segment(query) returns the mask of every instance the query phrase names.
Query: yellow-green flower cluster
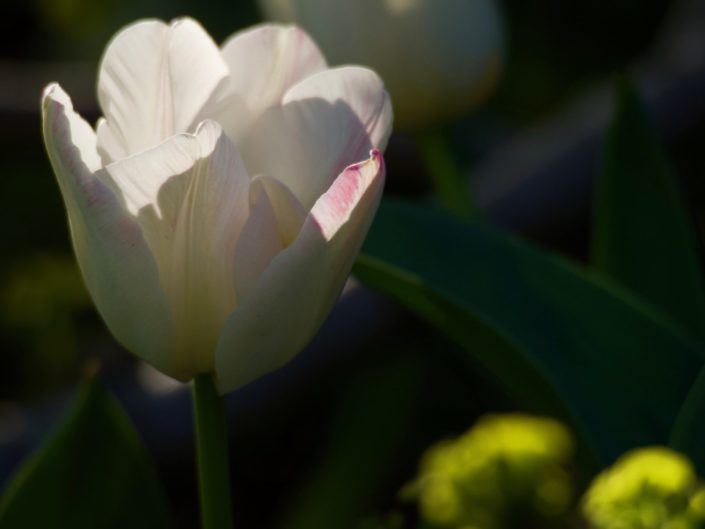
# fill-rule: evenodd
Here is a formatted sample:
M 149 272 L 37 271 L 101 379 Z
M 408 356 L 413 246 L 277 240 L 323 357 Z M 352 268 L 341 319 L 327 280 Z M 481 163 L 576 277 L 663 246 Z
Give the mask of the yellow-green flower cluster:
M 693 529 L 705 527 L 705 488 L 698 481 L 692 465 L 687 458 L 667 448 L 654 447 L 635 450 L 623 456 L 610 468 L 601 473 L 594 481 L 583 499 L 582 509 L 591 529 Z
M 573 495 L 572 481 L 565 467 L 572 457 L 573 445 L 571 436 L 563 426 L 553 420 L 519 415 L 490 415 L 479 420 L 475 427 L 456 440 L 443 442 L 431 448 L 422 460 L 416 485 L 422 517 L 434 527 L 461 529 L 493 529 L 517 527 L 517 521 L 525 522 L 530 519 L 541 520 L 546 527 L 551 520 L 559 520 L 571 507 Z

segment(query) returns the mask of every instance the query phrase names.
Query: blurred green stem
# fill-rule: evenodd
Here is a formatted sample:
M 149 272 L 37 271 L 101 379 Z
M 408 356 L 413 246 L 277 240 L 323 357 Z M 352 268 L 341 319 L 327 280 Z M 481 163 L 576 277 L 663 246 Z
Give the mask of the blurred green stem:
M 232 529 L 231 495 L 229 476 L 228 437 L 224 399 L 217 392 L 212 376 L 208 373 L 196 376 L 193 383 L 193 395 L 197 464 L 199 482 L 202 529 Z
M 476 213 L 476 208 L 471 198 L 468 183 L 463 180 L 459 166 L 444 134 L 438 128 L 420 133 L 417 137 L 418 145 L 425 162 L 428 173 L 431 179 L 432 186 L 439 199 L 442 206 L 450 212 L 460 218 L 467 219 L 474 217 Z

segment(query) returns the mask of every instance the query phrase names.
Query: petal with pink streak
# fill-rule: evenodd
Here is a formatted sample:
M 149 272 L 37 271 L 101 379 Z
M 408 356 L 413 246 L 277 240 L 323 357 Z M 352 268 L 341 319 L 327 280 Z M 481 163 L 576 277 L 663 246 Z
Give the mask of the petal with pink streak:
M 251 174 L 265 174 L 280 180 L 292 191 L 308 211 L 319 196 L 329 188 L 335 178 L 348 166 L 366 157 L 371 148 L 383 149 L 391 132 L 392 118 L 391 103 L 380 78 L 370 70 L 358 67 L 344 67 L 324 71 L 309 77 L 292 88 L 283 96 L 282 105 L 270 108 L 252 127 L 238 145 Z
M 229 319 L 222 333 L 216 350 L 215 367 L 219 391 L 223 394 L 238 388 L 286 363 L 303 349 L 321 325 L 342 289 L 356 256 L 370 226 L 380 200 L 384 181 L 384 162 L 379 150 L 373 150 L 369 160 L 346 168 L 314 205 L 293 244 L 278 254 L 257 281 L 253 291 Z

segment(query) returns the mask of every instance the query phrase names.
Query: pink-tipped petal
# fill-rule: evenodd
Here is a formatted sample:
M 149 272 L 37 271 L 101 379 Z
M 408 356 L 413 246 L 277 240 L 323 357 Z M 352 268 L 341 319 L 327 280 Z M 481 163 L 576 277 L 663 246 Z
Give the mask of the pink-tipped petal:
M 159 369 L 178 378 L 180 374 L 169 369 L 171 351 L 174 345 L 174 328 L 166 298 L 160 286 L 156 263 L 136 221 L 122 205 L 118 195 L 99 169 L 100 159 L 96 150 L 96 138 L 91 128 L 73 109 L 69 98 L 58 85 L 50 85 L 45 91 L 42 102 L 44 141 L 66 205 L 74 248 L 85 283 L 104 321 L 117 340 L 128 349 Z
M 128 26 L 117 34 L 107 47 L 100 66 L 98 81 L 98 98 L 106 120 L 98 126 L 98 148 L 105 163 L 115 161 L 150 148 L 176 133 L 193 131 L 198 122 L 205 118 L 224 95 L 229 82 L 228 69 L 221 57 L 219 49 L 199 24 L 192 19 L 184 18 L 175 21 L 168 25 L 158 20 L 144 20 Z
M 373 150 L 369 160 L 346 168 L 314 205 L 293 244 L 276 256 L 260 277 L 251 293 L 230 318 L 221 335 L 215 358 L 216 376 L 220 392 L 225 393 L 238 388 L 286 363 L 304 348 L 323 322 L 342 289 L 378 206 L 384 182 L 384 162 L 379 150 Z
M 383 149 L 391 132 L 392 118 L 391 103 L 380 78 L 370 70 L 358 67 L 344 67 L 319 72 L 296 85 L 284 95 L 281 106 L 271 107 L 254 125 L 245 137 L 238 144 L 248 167 L 253 174 L 266 174 L 281 180 L 297 197 L 306 209 L 310 209 L 316 200 L 331 184 L 344 168 L 364 158 L 371 148 Z

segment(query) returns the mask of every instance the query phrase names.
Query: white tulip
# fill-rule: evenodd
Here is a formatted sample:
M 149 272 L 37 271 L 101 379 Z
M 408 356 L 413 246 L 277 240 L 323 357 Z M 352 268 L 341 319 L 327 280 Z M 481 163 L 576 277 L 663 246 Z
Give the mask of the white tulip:
M 497 82 L 503 58 L 504 31 L 496 0 L 259 0 L 264 13 L 274 21 L 298 23 L 314 37 L 333 64 L 358 63 L 372 67 L 383 77 L 392 97 L 395 111 L 395 126 L 406 129 L 416 129 L 434 125 L 445 120 L 459 117 L 485 99 Z
M 85 282 L 104 321 L 120 343 L 164 373 L 184 381 L 202 373 L 213 373 L 221 393 L 229 392 L 285 364 L 303 348 L 319 328 L 339 294 L 377 209 L 384 181 L 383 151 L 391 130 L 392 110 L 381 80 L 373 71 L 359 67 L 329 68 L 316 45 L 299 28 L 264 25 L 235 34 L 219 49 L 196 21 L 183 19 L 167 24 L 154 20 L 140 21 L 121 30 L 107 46 L 98 74 L 98 99 L 104 114 L 94 131 L 73 109 L 69 98 L 56 83 L 47 87 L 42 100 L 44 141 L 66 205 L 74 248 Z

